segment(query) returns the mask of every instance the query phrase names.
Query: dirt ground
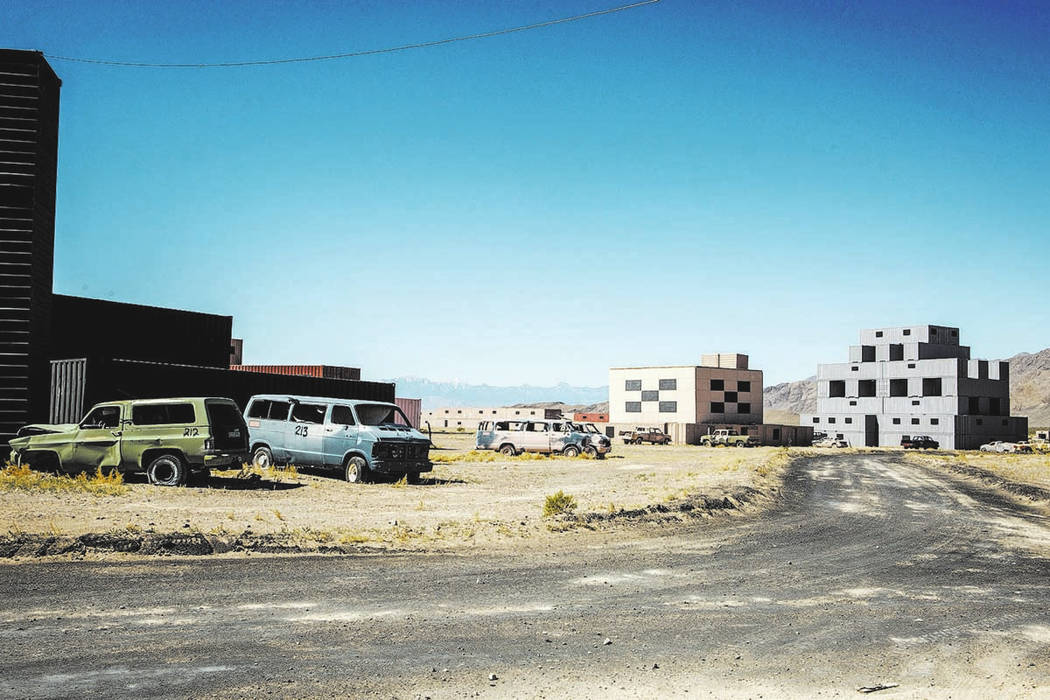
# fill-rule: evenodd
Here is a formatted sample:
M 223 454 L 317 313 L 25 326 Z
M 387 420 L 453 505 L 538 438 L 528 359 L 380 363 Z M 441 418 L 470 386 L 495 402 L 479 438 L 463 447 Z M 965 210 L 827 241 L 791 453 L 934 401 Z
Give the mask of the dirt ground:
M 791 459 L 784 448 L 729 449 L 686 446 L 615 446 L 607 459 L 506 457 L 493 453 L 472 456 L 473 433 L 434 434 L 436 467 L 418 486 L 401 483 L 348 484 L 338 477 L 318 472 L 253 480 L 239 479 L 234 471 L 214 473 L 208 483 L 178 488 L 157 488 L 130 476 L 126 494 L 114 496 L 8 490 L 0 501 L 0 527 L 10 536 L 41 535 L 68 538 L 93 533 L 118 533 L 128 536 L 173 533 L 225 537 L 273 535 L 311 549 L 319 545 L 364 545 L 405 549 L 442 549 L 506 543 L 513 545 L 553 537 L 578 526 L 542 516 L 546 496 L 561 491 L 577 500 L 576 514 L 611 523 L 618 514 L 648 508 L 662 511 L 683 503 L 703 503 L 744 494 L 766 493 L 776 488 L 779 473 Z

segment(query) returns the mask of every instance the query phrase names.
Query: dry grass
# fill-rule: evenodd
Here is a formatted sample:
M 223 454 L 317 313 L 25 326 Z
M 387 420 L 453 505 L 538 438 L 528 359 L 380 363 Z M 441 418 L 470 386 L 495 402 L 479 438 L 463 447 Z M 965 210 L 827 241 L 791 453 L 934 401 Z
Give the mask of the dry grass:
M 301 475 L 295 465 L 270 466 L 265 468 L 260 468 L 246 462 L 239 470 L 232 469 L 228 470 L 216 470 L 212 472 L 217 476 L 229 478 L 246 479 L 258 478 L 280 483 L 284 481 L 297 481 Z
M 951 464 L 964 465 L 984 470 L 1011 481 L 1033 485 L 1050 489 L 1050 454 L 1044 453 L 1013 454 L 1009 453 L 957 452 L 955 453 L 909 453 L 904 456 L 906 460 L 930 466 L 941 467 Z
M 577 509 L 578 505 L 575 498 L 559 490 L 559 491 L 546 497 L 542 513 L 543 517 L 547 518 L 570 514 Z
M 28 465 L 19 466 L 9 463 L 0 470 L 0 490 L 9 491 L 19 490 L 24 491 L 58 493 L 86 493 L 98 496 L 115 496 L 125 494 L 129 489 L 124 483 L 122 474 L 116 470 L 105 473 L 99 468 L 93 476 L 83 472 L 74 477 L 63 475 L 54 475 L 32 470 Z
M 556 459 L 577 459 L 581 457 L 571 458 L 560 455 L 551 455 L 527 452 L 513 456 L 507 456 L 493 450 L 482 451 L 474 449 L 463 453 L 449 454 L 431 453 L 430 460 L 436 464 L 448 464 L 462 462 L 484 463 L 505 462 L 517 462 Z

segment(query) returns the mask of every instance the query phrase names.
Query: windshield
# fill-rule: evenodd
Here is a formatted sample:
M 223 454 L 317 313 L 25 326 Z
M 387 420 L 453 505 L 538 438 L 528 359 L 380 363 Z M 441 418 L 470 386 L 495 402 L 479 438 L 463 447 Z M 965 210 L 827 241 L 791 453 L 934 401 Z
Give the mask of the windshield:
M 388 425 L 411 428 L 411 424 L 400 409 L 396 406 L 380 404 L 360 404 L 354 407 L 361 425 L 372 426 Z
M 589 423 L 587 424 L 583 424 L 583 431 L 588 433 L 597 434 L 601 434 L 601 432 L 597 429 L 595 425 Z

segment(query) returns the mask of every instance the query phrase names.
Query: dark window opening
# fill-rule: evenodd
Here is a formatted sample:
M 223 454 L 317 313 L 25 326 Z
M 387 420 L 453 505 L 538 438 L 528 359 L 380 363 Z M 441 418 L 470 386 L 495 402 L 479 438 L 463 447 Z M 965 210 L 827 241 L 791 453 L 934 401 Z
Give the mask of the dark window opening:
M 904 329 L 903 331 L 903 335 L 906 336 L 910 336 L 911 334 L 911 330 L 909 329 Z
M 914 363 L 908 363 L 907 367 L 910 369 L 914 369 L 916 366 L 916 364 Z
M 989 415 L 1003 415 L 1001 408 L 1001 402 L 999 398 L 989 398 Z
M 930 420 L 930 424 L 933 425 L 939 425 L 939 419 L 935 418 L 931 418 Z
M 859 366 L 854 365 L 854 366 L 851 367 L 851 371 L 855 372 L 859 371 Z
M 751 403 L 739 403 L 737 406 L 737 414 L 751 414 Z
M 834 398 L 845 397 L 845 380 L 833 380 L 829 382 L 829 397 Z
M 294 403 L 291 416 L 292 421 L 302 423 L 323 424 L 327 406 L 314 404 Z
M 337 425 L 355 425 L 353 414 L 349 406 L 334 405 L 332 411 L 331 423 Z
M 152 425 L 193 424 L 196 419 L 193 405 L 188 403 L 180 403 L 176 404 L 146 404 L 134 405 L 132 411 L 132 423 L 139 426 Z
M 876 397 L 876 380 L 862 380 L 858 382 L 858 397 Z
M 889 344 L 889 361 L 902 361 L 904 358 L 904 348 L 903 344 Z
M 890 397 L 906 397 L 908 394 L 908 379 L 890 379 Z
M 883 337 L 884 334 L 883 331 L 876 331 L 875 333 L 875 337 L 879 338 Z
M 922 383 L 923 385 L 923 396 L 935 397 L 942 395 L 942 378 L 924 378 Z
M 899 418 L 894 418 L 893 417 L 892 422 L 894 425 L 900 425 L 901 423 L 901 419 Z
M 725 391 L 724 394 L 724 398 L 726 402 L 734 402 L 738 401 L 738 393 L 734 391 Z
M 725 404 L 722 402 L 712 402 L 710 405 L 710 413 L 725 413 Z
M 625 411 L 629 413 L 641 413 L 641 402 L 626 402 L 625 407 Z
M 677 401 L 663 401 L 658 403 L 658 408 L 659 412 L 664 413 L 673 413 L 677 412 Z
M 843 420 L 847 424 L 852 424 L 853 421 L 851 417 L 847 417 Z
M 819 424 L 820 420 L 819 417 L 814 417 L 811 421 L 815 424 Z
M 641 391 L 641 399 L 644 403 L 644 401 L 659 401 L 659 391 L 647 390 L 649 391 Z
M 918 406 L 922 403 L 918 400 L 914 400 L 910 403 L 914 406 Z
M 710 389 L 713 391 L 720 391 L 724 390 L 724 379 L 711 379 L 710 382 Z
M 642 380 L 625 380 L 625 391 L 641 391 L 642 387 Z
M 737 388 L 738 392 L 751 392 L 751 381 L 737 381 Z
M 855 400 L 850 400 L 849 403 L 850 406 L 856 406 L 858 402 Z
M 968 397 L 968 408 L 967 413 L 970 415 L 975 415 L 980 413 L 980 402 L 979 397 Z
M 920 419 L 916 418 L 912 418 L 911 420 L 911 424 L 914 425 L 919 425 L 920 423 Z
M 777 428 L 774 428 L 772 432 L 772 440 L 777 441 L 781 439 L 781 429 Z
M 837 423 L 836 422 L 836 418 L 832 417 L 829 417 L 828 419 L 828 423 L 831 424 Z
M 862 345 L 861 348 L 861 356 L 862 362 L 874 362 L 876 357 L 876 350 L 875 346 L 871 345 Z
M 677 390 L 677 379 L 660 379 L 658 385 L 658 390 Z

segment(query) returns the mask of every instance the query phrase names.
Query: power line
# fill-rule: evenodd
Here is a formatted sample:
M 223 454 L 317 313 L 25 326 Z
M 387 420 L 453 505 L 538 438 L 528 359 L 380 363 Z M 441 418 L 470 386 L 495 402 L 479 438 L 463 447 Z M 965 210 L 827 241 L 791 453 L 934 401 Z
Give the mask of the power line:
M 412 50 L 459 42 L 486 38 L 543 28 L 620 12 L 659 2 L 661 0 L 644 0 L 634 3 L 563 18 L 510 28 L 431 41 L 384 48 L 318 56 L 280 59 L 214 63 L 162 63 L 134 62 L 61 56 L 45 53 L 45 57 L 55 60 L 124 67 L 165 68 L 213 68 L 270 65 L 342 59 Z

